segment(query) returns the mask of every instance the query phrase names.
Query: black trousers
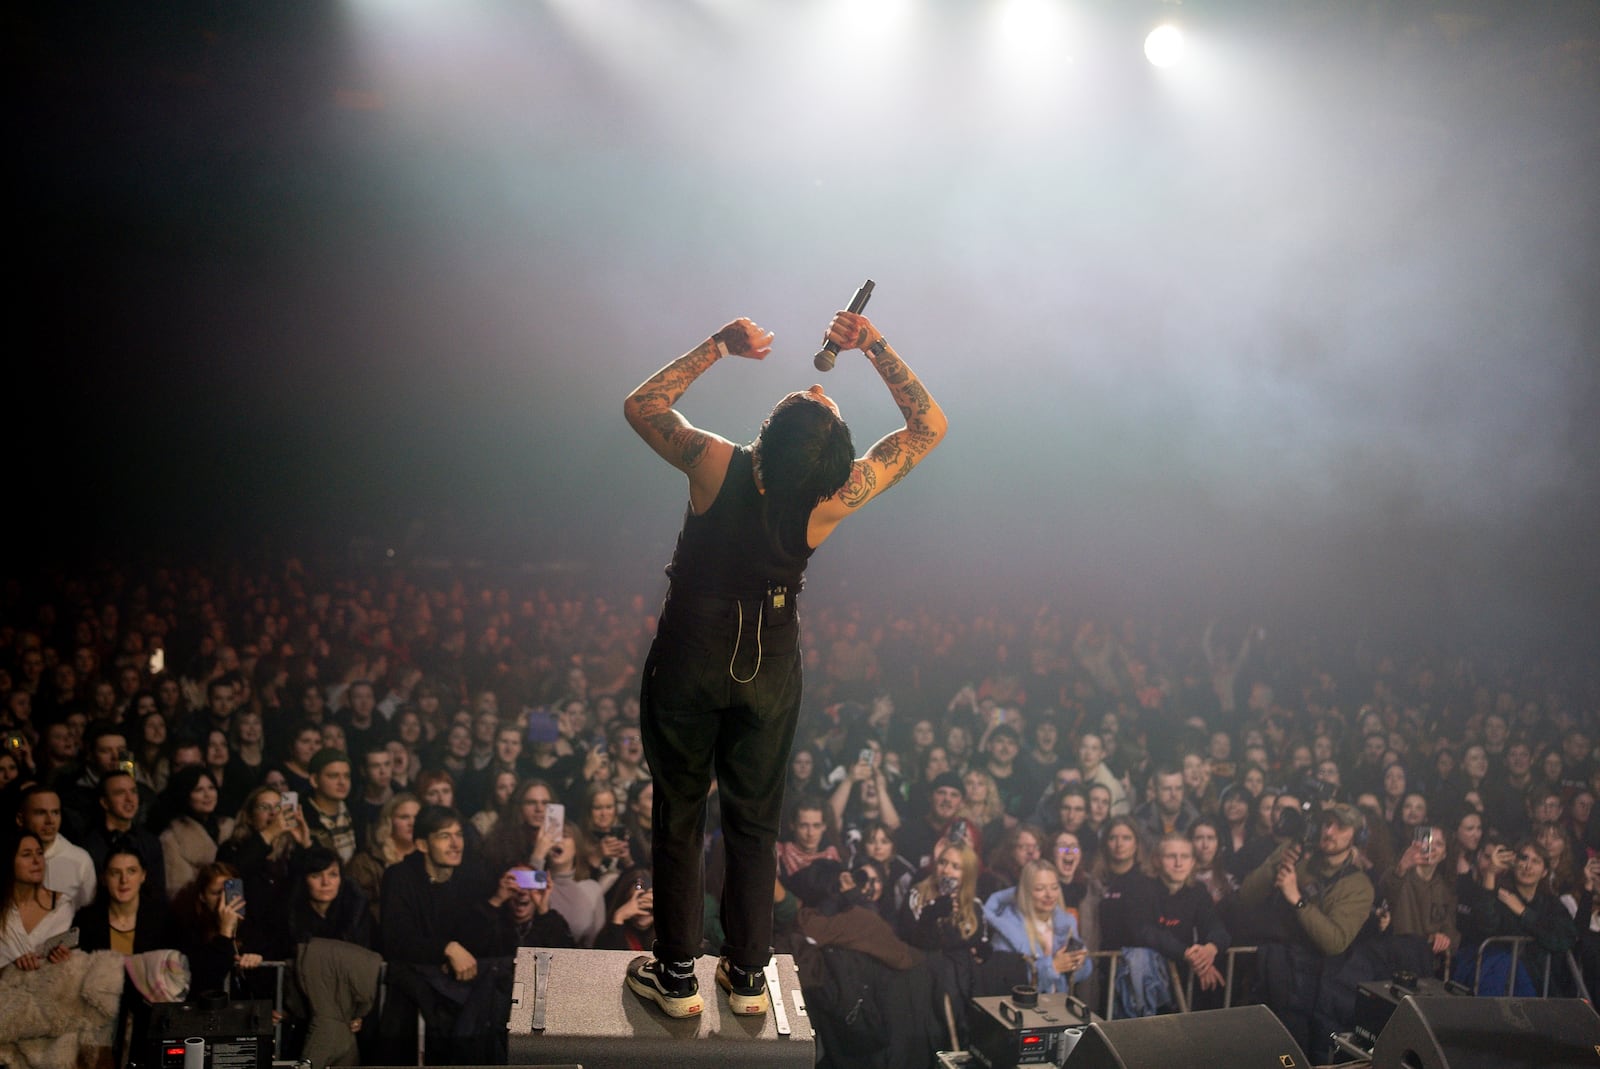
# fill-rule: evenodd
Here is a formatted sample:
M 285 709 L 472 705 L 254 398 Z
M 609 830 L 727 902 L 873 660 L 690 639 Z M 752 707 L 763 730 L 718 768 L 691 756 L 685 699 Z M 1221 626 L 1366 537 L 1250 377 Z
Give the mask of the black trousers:
M 656 638 L 644 666 L 641 694 L 641 732 L 654 786 L 652 844 L 657 958 L 684 961 L 700 955 L 704 920 L 704 839 L 708 793 L 715 776 L 726 856 L 726 874 L 720 903 L 725 942 L 720 952 L 741 968 L 761 968 L 770 960 L 776 843 L 781 826 L 785 772 L 798 720 L 802 687 L 799 620 L 792 592 L 778 606 L 769 598 L 742 600 L 672 592 L 666 600 Z

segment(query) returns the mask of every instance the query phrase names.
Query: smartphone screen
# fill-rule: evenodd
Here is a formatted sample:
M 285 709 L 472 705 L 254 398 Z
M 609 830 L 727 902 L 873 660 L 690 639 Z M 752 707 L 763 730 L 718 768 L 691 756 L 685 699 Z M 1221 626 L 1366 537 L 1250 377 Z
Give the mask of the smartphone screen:
M 565 816 L 564 805 L 560 803 L 549 803 L 546 808 L 543 829 L 543 833 L 548 842 L 552 842 L 561 837 L 565 822 Z
M 553 743 L 560 737 L 558 721 L 556 714 L 547 710 L 534 709 L 530 712 L 528 721 L 527 740 L 533 743 Z
M 517 869 L 514 873 L 517 885 L 522 888 L 530 890 L 543 890 L 548 888 L 548 873 L 544 870 Z
M 236 902 L 238 911 L 242 916 L 245 910 L 244 887 L 242 879 L 236 878 L 228 878 L 224 880 L 223 895 L 224 899 Z
M 298 793 L 295 791 L 284 791 L 281 795 L 281 808 L 285 810 L 294 810 L 298 805 Z

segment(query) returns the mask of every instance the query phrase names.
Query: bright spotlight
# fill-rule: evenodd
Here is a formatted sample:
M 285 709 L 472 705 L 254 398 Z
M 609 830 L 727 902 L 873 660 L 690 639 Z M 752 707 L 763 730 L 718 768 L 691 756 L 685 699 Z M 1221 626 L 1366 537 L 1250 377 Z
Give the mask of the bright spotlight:
M 1182 33 L 1177 27 L 1170 24 L 1163 24 L 1150 32 L 1144 43 L 1144 52 L 1150 63 L 1159 68 L 1172 67 L 1182 60 L 1184 49 L 1184 43 Z

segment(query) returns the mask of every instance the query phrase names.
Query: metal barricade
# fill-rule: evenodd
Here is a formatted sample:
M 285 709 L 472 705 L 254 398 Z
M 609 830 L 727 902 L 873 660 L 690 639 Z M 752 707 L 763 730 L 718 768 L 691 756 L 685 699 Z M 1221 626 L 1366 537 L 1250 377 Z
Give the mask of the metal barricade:
M 1226 963 L 1224 974 L 1225 979 L 1223 1009 L 1232 1008 L 1236 960 L 1238 955 L 1247 954 L 1255 954 L 1259 951 L 1257 946 L 1232 946 L 1226 952 Z
M 1103 971 L 1107 992 L 1105 1019 L 1114 1019 L 1116 998 L 1115 993 L 1116 978 L 1121 966 L 1122 955 L 1120 950 L 1090 952 L 1090 960 L 1100 959 L 1104 962 Z M 1179 970 L 1176 963 L 1169 962 L 1169 972 L 1180 1013 L 1190 1012 L 1194 996 L 1195 975 L 1192 969 Z M 1237 956 L 1245 954 L 1255 954 L 1259 950 L 1257 946 L 1229 947 L 1225 954 L 1223 1008 L 1231 1008 L 1233 1004 L 1233 993 Z M 1077 994 L 1077 985 L 1073 984 L 1073 994 Z
M 1107 996 L 1105 1019 L 1110 1020 L 1114 1018 L 1115 1004 L 1115 984 L 1122 957 L 1120 950 L 1090 952 L 1088 956 L 1090 960 L 1105 959 L 1104 973 Z M 1072 983 L 1070 993 L 1077 997 L 1078 983 Z M 1101 975 L 1101 967 L 1096 966 L 1096 975 Z
M 1514 991 L 1521 948 L 1532 941 L 1531 937 L 1521 936 L 1494 936 L 1484 940 L 1478 945 L 1472 989 L 1474 995 L 1481 995 L 1481 979 L 1485 951 L 1492 944 L 1507 944 L 1510 949 L 1510 959 L 1507 974 L 1505 996 L 1510 997 Z M 1546 955 L 1541 995 L 1548 998 L 1550 978 L 1550 956 Z

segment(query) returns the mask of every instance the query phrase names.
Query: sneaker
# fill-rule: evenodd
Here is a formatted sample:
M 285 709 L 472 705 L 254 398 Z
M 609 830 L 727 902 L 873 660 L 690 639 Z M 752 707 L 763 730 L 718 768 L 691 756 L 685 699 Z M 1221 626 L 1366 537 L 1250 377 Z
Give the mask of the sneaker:
M 626 971 L 627 986 L 637 995 L 655 1002 L 671 1018 L 685 1018 L 699 1015 L 704 1009 L 692 963 L 687 963 L 688 976 L 675 975 L 666 964 L 650 956 L 641 955 L 630 962 Z
M 734 965 L 725 957 L 719 960 L 716 972 L 716 981 L 728 994 L 732 1011 L 737 1015 L 757 1015 L 767 1013 L 771 1006 L 763 970 L 746 970 Z

